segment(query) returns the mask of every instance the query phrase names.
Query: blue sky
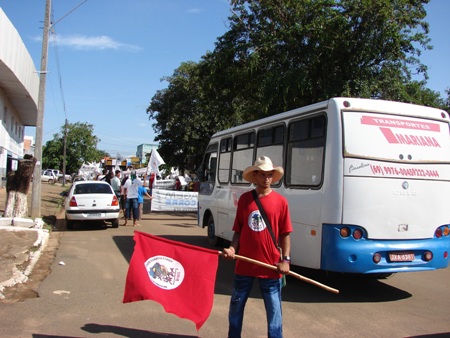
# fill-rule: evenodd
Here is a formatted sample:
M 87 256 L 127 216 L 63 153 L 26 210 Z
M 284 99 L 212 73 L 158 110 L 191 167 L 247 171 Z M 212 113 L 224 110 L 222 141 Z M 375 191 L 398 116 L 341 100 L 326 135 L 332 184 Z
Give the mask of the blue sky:
M 126 156 L 135 154 L 137 146 L 143 143 L 154 143 L 155 134 L 145 111 L 156 91 L 165 88 L 167 83 L 160 80 L 166 76 L 170 76 L 181 63 L 187 61 L 198 61 L 208 50 L 212 51 L 217 38 L 226 32 L 230 6 L 228 0 L 86 0 L 52 0 L 54 31 L 50 38 L 43 138 L 44 144 L 60 131 L 66 118 L 70 123 L 88 122 L 94 125 L 94 132 L 101 140 L 97 147 L 114 155 Z M 450 85 L 450 68 L 448 62 L 450 53 L 448 15 L 450 11 L 450 0 L 431 0 L 426 7 L 428 14 L 426 21 L 430 22 L 430 36 L 433 50 L 424 52 L 421 59 L 429 68 L 428 87 L 443 94 Z M 0 6 L 17 29 L 39 70 L 42 47 L 42 31 L 46 0 L 0 0 Z M 35 128 L 26 128 L 26 134 L 35 137 Z

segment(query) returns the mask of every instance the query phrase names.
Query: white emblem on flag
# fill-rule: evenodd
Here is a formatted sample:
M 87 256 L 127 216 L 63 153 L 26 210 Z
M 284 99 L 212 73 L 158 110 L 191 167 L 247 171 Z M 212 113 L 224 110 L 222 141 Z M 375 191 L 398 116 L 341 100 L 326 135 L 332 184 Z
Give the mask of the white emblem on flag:
M 183 281 L 185 274 L 183 266 L 177 261 L 169 257 L 163 256 L 155 256 L 150 258 L 144 263 L 150 279 L 152 283 L 162 289 L 169 290 L 177 288 Z

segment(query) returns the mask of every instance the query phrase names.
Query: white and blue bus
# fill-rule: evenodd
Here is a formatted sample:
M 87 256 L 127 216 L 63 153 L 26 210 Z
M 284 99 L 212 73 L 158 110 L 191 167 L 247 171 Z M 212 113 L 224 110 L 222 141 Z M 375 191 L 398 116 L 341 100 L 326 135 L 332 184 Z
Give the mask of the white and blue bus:
M 209 142 L 200 171 L 199 212 L 198 225 L 206 228 L 210 242 L 217 245 L 220 240 L 231 240 L 238 199 L 244 192 L 255 188 L 241 177 L 245 168 L 253 164 L 256 157 L 264 155 L 269 156 L 275 165 L 284 166 L 285 176 L 278 182 L 274 182 L 273 188 L 288 199 L 294 231 L 291 236 L 291 257 L 293 265 L 322 270 L 349 273 L 387 275 L 397 272 L 431 270 L 448 267 L 450 244 L 450 147 L 449 115 L 443 110 L 410 104 L 379 100 L 351 98 L 334 98 L 329 100 L 248 123 L 214 134 Z

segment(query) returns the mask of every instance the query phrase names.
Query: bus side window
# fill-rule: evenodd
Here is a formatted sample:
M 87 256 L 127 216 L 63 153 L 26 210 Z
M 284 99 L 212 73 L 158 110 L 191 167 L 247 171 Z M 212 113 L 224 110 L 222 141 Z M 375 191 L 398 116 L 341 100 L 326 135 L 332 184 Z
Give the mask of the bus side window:
M 252 165 L 254 156 L 255 134 L 254 132 L 247 133 L 235 136 L 233 144 L 233 154 L 231 178 L 231 183 L 238 184 L 248 184 L 249 182 L 243 180 L 243 173 L 245 168 Z
M 207 149 L 203 162 L 199 169 L 199 177 L 200 183 L 199 194 L 211 194 L 214 188 L 215 183 L 215 179 L 217 167 L 217 147 L 218 149 L 217 143 L 213 144 L 210 144 Z
M 218 179 L 219 183 L 223 184 L 227 184 L 229 182 L 230 170 L 231 153 L 232 147 L 232 139 L 233 138 L 229 137 L 228 138 L 222 139 L 220 143 L 220 152 L 218 172 Z
M 287 185 L 312 186 L 319 186 L 322 182 L 322 178 L 324 158 L 324 151 L 326 136 L 326 119 L 324 115 L 296 121 L 289 125 L 287 162 L 286 167 L 286 176 L 285 178 Z
M 285 129 L 285 125 L 279 125 L 275 126 L 271 126 L 271 127 L 258 130 L 256 157 L 264 156 L 268 156 L 276 166 L 282 166 L 284 165 L 283 161 L 284 149 Z M 273 182 L 273 184 L 277 184 L 277 182 Z

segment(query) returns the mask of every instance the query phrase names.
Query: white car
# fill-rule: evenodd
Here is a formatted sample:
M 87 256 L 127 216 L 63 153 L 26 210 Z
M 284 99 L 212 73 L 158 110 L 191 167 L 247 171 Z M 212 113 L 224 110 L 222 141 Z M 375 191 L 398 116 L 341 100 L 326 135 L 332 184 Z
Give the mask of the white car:
M 56 183 L 54 182 L 62 183 L 63 181 L 63 174 L 60 170 L 56 169 L 46 169 L 41 171 L 41 181 L 43 182 L 47 182 L 51 184 Z M 71 175 L 65 174 L 66 182 L 70 182 L 73 180 L 72 179 Z
M 62 183 L 63 179 L 64 176 L 67 183 L 72 181 L 72 176 L 68 174 L 63 175 L 63 172 L 57 169 L 46 169 L 53 171 L 54 174 L 57 178 L 58 183 Z
M 41 182 L 47 182 L 51 184 L 55 183 L 57 179 L 57 178 L 52 170 L 48 169 L 46 170 L 42 170 L 41 175 Z
M 73 229 L 74 223 L 78 222 L 97 221 L 101 220 L 111 222 L 113 228 L 119 227 L 119 201 L 110 185 L 104 181 L 75 181 L 66 196 L 65 205 L 65 209 L 66 225 L 67 229 Z

